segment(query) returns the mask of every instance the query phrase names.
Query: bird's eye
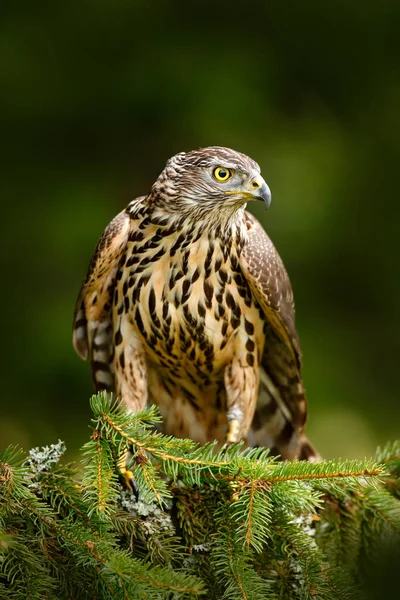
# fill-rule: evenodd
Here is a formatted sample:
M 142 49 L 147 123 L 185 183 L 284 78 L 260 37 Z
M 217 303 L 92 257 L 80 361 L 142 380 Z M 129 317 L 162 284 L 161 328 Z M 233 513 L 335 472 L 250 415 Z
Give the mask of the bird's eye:
M 229 169 L 221 167 L 218 167 L 214 169 L 213 174 L 217 181 L 223 182 L 228 180 L 232 175 L 232 173 Z

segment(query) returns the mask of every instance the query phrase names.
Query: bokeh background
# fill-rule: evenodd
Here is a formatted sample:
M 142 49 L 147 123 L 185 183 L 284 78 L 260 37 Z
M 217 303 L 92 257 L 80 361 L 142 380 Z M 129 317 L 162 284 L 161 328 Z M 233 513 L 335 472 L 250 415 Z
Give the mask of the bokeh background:
M 103 228 L 134 196 L 145 194 L 168 158 L 176 152 L 213 144 L 230 146 L 257 159 L 274 196 L 270 211 L 257 213 L 281 253 L 295 289 L 298 327 L 304 353 L 304 375 L 310 406 L 308 434 L 324 456 L 362 457 L 400 434 L 399 367 L 400 350 L 399 204 L 400 122 L 400 3 L 396 0 L 271 2 L 255 3 L 175 2 L 144 0 L 70 0 L 64 3 L 3 3 L 0 30 L 2 186 L 2 362 L 0 428 L 0 448 L 14 442 L 29 447 L 65 439 L 71 458 L 88 437 L 89 399 L 92 391 L 88 366 L 75 355 L 71 345 L 71 323 L 74 304 L 92 251 Z

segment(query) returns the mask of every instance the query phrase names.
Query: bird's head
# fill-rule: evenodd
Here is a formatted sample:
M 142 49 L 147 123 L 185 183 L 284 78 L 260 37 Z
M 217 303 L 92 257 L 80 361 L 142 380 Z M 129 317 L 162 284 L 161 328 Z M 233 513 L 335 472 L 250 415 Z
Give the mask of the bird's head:
M 251 200 L 263 200 L 268 208 L 272 199 L 269 188 L 260 174 L 260 168 L 258 164 L 246 155 L 228 148 L 214 146 L 196 150 L 186 153 L 182 152 L 169 159 L 164 169 L 154 184 L 149 198 L 165 212 L 188 214 L 195 218 L 211 216 L 221 217 L 225 216 L 229 217 Z

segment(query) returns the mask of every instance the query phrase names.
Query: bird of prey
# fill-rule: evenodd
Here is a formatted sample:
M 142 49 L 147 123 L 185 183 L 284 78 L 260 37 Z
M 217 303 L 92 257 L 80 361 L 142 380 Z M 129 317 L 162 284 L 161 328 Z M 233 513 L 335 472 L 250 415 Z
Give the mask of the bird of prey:
M 296 331 L 292 288 L 281 258 L 259 222 L 245 210 L 248 202 L 261 199 L 269 207 L 271 196 L 257 163 L 246 155 L 228 148 L 215 146 L 177 154 L 170 159 L 147 195 L 136 198 L 110 222 L 99 241 L 78 299 L 75 313 L 73 342 L 78 355 L 84 359 L 89 356 L 95 389 L 112 391 L 133 413 L 152 403 L 159 405 L 165 433 L 202 442 L 217 440 L 221 443 L 245 440 L 250 446 L 266 446 L 284 459 L 295 458 L 313 460 L 318 456 L 303 433 L 307 410 L 301 372 L 301 351 Z

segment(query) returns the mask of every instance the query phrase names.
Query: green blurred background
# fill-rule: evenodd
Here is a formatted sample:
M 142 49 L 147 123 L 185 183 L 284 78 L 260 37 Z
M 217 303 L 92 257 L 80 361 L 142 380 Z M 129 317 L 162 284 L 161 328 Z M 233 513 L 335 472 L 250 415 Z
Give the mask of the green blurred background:
M 273 202 L 269 212 L 258 214 L 285 261 L 295 291 L 298 327 L 304 353 L 304 375 L 310 406 L 308 434 L 324 456 L 361 457 L 400 434 L 399 374 L 400 302 L 399 258 L 400 62 L 400 4 L 398 0 L 271 2 L 238 4 L 111 0 L 94 2 L 73 0 L 63 3 L 14 2 L 2 7 L 0 44 L 2 160 L 2 303 L 3 341 L 0 446 L 20 442 L 25 448 L 64 439 L 72 456 L 88 437 L 89 399 L 92 391 L 88 366 L 75 355 L 71 345 L 71 321 L 76 297 L 93 249 L 106 223 L 134 197 L 147 192 L 169 156 L 180 151 L 213 144 L 230 146 L 257 159 L 272 190 Z

